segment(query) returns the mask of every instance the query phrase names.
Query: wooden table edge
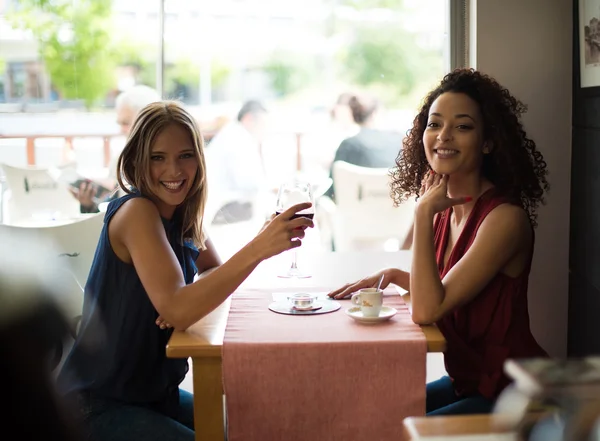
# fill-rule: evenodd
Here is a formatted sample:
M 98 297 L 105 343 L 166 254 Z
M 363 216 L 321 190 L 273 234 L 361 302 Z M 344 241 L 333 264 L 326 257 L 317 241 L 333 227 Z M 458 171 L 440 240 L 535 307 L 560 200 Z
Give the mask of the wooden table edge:
M 408 417 L 403 420 L 403 427 L 409 441 L 417 441 L 424 437 L 431 437 L 486 434 L 493 433 L 508 433 L 513 432 L 515 428 L 511 426 L 508 420 L 500 415 L 488 414 L 475 414 L 473 415 L 424 416 L 416 417 Z
M 211 317 L 207 315 L 208 321 L 203 324 L 199 322 L 194 325 L 185 331 L 174 331 L 169 340 L 166 346 L 166 354 L 168 358 L 207 357 L 220 357 L 222 352 L 222 348 L 228 314 L 231 300 L 229 298 L 212 313 L 218 315 Z M 440 353 L 445 351 L 446 347 L 446 341 L 438 327 L 434 324 L 420 326 L 426 340 L 427 348 L 427 352 L 432 353 Z M 408 306 L 410 311 L 410 295 L 406 294 L 401 294 L 402 298 Z M 193 329 L 199 325 L 202 330 L 202 335 L 195 334 Z
M 222 353 L 223 340 L 210 343 L 204 339 L 196 336 L 192 333 L 187 331 L 174 331 L 166 347 L 166 354 L 168 358 L 207 357 L 220 357 Z M 440 353 L 445 351 L 446 347 L 446 342 L 440 330 L 434 325 L 420 326 L 426 340 L 427 348 L 427 353 Z

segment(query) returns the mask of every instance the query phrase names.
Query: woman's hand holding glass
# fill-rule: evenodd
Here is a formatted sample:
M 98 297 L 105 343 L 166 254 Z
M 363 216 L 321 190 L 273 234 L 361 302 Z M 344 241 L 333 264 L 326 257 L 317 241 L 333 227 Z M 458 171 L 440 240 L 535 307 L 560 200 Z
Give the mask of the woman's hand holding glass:
M 313 202 L 312 191 L 310 183 L 296 179 L 290 182 L 286 182 L 280 186 L 277 199 L 276 214 L 281 213 L 293 204 L 301 202 Z M 294 249 L 292 256 L 291 265 L 285 273 L 277 275 L 280 277 L 287 278 L 306 278 L 312 276 L 300 270 L 297 265 L 297 253 Z M 294 217 L 302 216 L 312 219 L 314 216 L 314 209 L 311 207 L 298 213 Z
M 312 203 L 308 202 L 304 202 L 292 206 L 278 215 L 273 215 L 266 222 L 259 233 L 251 243 L 258 251 L 264 259 L 274 256 L 290 249 L 299 247 L 304 236 L 306 228 L 312 228 L 314 224 L 312 219 L 297 214 L 312 207 Z

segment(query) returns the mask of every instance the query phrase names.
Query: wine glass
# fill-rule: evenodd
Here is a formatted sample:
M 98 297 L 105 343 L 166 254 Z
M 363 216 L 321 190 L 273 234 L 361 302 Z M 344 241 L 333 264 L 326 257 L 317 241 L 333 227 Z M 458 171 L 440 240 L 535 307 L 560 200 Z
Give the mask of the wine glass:
M 312 196 L 312 191 L 310 183 L 297 180 L 282 184 L 279 189 L 277 200 L 276 214 L 278 215 L 294 205 L 305 202 L 311 202 L 313 205 L 309 208 L 301 211 L 293 215 L 292 219 L 299 217 L 307 217 L 313 220 L 314 214 L 314 205 Z M 295 247 L 292 251 L 292 260 L 291 265 L 287 272 L 278 276 L 285 278 L 307 278 L 312 276 L 299 270 L 297 266 L 297 251 Z

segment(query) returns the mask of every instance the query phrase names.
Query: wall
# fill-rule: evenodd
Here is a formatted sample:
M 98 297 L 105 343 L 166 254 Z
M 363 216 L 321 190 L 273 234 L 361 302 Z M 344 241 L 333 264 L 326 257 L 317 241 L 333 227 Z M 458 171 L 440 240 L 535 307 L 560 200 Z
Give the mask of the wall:
M 470 58 L 474 67 L 491 75 L 530 107 L 524 118 L 525 128 L 529 136 L 535 140 L 548 165 L 551 188 L 546 205 L 539 210 L 539 225 L 536 231 L 536 246 L 532 271 L 530 279 L 529 300 L 532 329 L 540 344 L 554 356 L 566 355 L 567 345 L 568 274 L 571 143 L 572 59 L 572 0 L 471 0 L 476 11 L 472 16 L 476 44 L 471 46 Z
M 571 195 L 572 200 L 571 212 L 570 289 L 569 316 L 569 353 L 573 355 L 600 354 L 600 334 L 598 330 L 598 319 L 600 308 L 600 184 L 599 176 L 600 160 L 600 87 L 580 88 L 579 74 L 578 9 L 578 1 L 574 0 L 573 5 L 574 10 L 573 103 L 573 141 Z

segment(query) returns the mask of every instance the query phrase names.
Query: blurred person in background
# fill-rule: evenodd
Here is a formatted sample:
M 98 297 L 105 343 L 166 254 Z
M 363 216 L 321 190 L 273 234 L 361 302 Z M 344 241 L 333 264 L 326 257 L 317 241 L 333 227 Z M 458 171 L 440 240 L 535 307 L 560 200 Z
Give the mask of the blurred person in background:
M 348 100 L 348 105 L 354 121 L 360 128 L 357 134 L 343 140 L 336 151 L 330 170 L 330 178 L 333 178 L 333 161 L 344 161 L 359 166 L 373 168 L 390 168 L 395 165 L 395 160 L 402 145 L 402 134 L 390 131 L 378 129 L 378 113 L 380 106 L 378 100 L 371 96 L 364 94 L 351 96 Z M 335 200 L 335 182 L 324 194 Z
M 219 209 L 212 222 L 216 224 L 230 223 L 248 220 L 252 218 L 255 210 L 262 210 L 262 204 L 264 200 L 270 193 L 268 187 L 264 165 L 260 150 L 267 128 L 268 113 L 264 105 L 260 101 L 251 100 L 244 103 L 238 112 L 236 120 L 229 123 L 222 127 L 208 144 L 206 153 L 209 167 L 209 173 L 213 174 L 215 179 L 211 181 L 210 192 L 233 195 L 237 198 Z
M 317 167 L 318 172 L 324 177 L 328 175 L 335 153 L 341 142 L 345 139 L 355 135 L 359 131 L 359 127 L 354 121 L 348 102 L 353 95 L 347 92 L 339 94 L 334 104 L 330 108 L 324 107 L 326 119 L 315 121 L 316 125 L 312 125 L 311 130 L 304 132 L 302 139 L 302 162 Z M 316 114 L 321 115 L 319 106 Z
M 179 387 L 189 369 L 187 359 L 167 359 L 165 349 L 174 328 L 184 330 L 211 312 L 227 299 L 260 262 L 284 251 L 300 246 L 306 228 L 313 228 L 313 221 L 305 217 L 291 218 L 298 212 L 311 206 L 308 202 L 296 205 L 279 215 L 272 215 L 255 238 L 223 264 L 202 226 L 207 195 L 206 174 L 203 139 L 195 119 L 178 102 L 162 101 L 149 104 L 139 113 L 126 144 L 118 160 L 118 181 L 125 195 L 109 203 L 96 252 L 85 288 L 82 320 L 77 337 L 57 379 L 61 391 L 72 403 L 77 403 L 86 433 L 95 441 L 163 441 L 194 440 L 193 396 Z
M 156 90 L 148 86 L 142 85 L 136 85 L 121 93 L 117 97 L 115 103 L 116 121 L 120 128 L 120 133 L 127 137 L 129 134 L 134 121 L 141 109 L 153 102 L 160 101 L 161 98 Z M 115 191 L 117 186 L 116 159 L 115 157 L 109 166 L 109 177 L 101 183 L 106 190 L 99 192 L 98 187 L 94 182 L 88 181 L 82 182 L 78 189 L 70 189 L 72 194 L 80 203 L 80 209 L 82 213 L 95 213 L 99 211 L 97 203 L 99 199 L 108 201 L 115 198 L 117 195 Z
M 342 140 L 354 135 L 358 132 L 359 128 L 353 117 L 352 111 L 349 105 L 350 101 L 354 96 L 352 93 L 346 92 L 340 94 L 330 112 L 331 121 L 334 127 L 334 129 L 342 135 Z

